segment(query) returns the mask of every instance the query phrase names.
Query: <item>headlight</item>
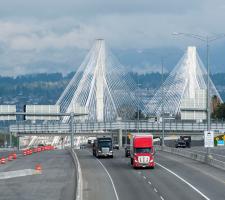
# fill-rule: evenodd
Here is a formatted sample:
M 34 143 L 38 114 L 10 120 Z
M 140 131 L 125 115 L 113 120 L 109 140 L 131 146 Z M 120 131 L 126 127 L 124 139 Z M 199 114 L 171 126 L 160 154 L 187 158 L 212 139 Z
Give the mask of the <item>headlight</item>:
M 101 153 L 100 149 L 98 152 Z
M 112 153 L 112 151 L 109 152 Z

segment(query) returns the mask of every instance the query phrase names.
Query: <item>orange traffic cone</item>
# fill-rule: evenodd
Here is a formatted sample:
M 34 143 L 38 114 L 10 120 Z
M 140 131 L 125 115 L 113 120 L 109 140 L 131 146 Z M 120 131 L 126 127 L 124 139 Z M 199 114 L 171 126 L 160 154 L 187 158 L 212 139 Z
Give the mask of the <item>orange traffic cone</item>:
M 42 168 L 41 164 L 36 164 L 35 169 L 37 173 L 42 173 Z

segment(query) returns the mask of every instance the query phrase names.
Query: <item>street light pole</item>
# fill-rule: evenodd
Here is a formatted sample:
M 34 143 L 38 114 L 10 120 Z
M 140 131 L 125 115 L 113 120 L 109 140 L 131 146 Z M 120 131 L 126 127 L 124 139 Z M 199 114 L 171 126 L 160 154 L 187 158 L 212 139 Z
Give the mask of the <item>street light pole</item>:
M 210 96 L 210 74 L 209 59 L 209 39 L 207 35 L 206 40 L 206 56 L 207 72 L 207 128 L 209 132 L 211 129 L 211 107 L 210 103 L 211 105 Z
M 162 146 L 163 146 L 165 145 L 164 140 L 165 131 L 164 118 L 164 60 L 162 56 L 161 59 L 161 71 L 162 69 L 161 74 L 162 72 L 161 77 L 162 75 L 161 79 L 162 83 L 161 83 L 162 85 L 161 90 L 162 88 L 161 94 L 162 92 L 161 96 L 162 100 L 161 98 L 162 103 L 161 106 L 162 106 L 161 110 L 162 108 L 161 112 L 163 113 L 161 113 L 162 121 Z
M 139 76 L 138 78 L 138 86 L 137 90 L 138 88 L 137 94 L 138 92 L 138 99 L 137 97 L 138 101 L 138 111 L 137 115 L 138 121 L 138 128 L 137 126 L 138 130 L 138 134 L 139 132 L 139 122 L 140 118 L 139 111 L 140 107 L 139 109 L 139 103 L 140 99 L 139 94 Z
M 209 40 L 207 35 L 206 40 L 206 56 L 207 72 L 207 130 L 210 131 L 211 129 L 211 108 L 210 91 L 210 76 L 209 59 Z M 208 146 L 206 149 L 206 159 L 208 160 L 210 153 L 210 149 Z

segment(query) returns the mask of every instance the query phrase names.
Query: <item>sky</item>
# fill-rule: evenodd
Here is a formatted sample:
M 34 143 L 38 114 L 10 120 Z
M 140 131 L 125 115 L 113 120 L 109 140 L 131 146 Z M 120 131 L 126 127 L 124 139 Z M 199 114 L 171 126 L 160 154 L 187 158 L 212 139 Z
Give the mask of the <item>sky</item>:
M 153 71 L 159 71 L 160 62 L 155 53 L 159 55 L 167 55 L 171 54 L 168 59 L 167 70 L 170 71 L 179 60 L 188 45 L 196 45 L 199 50 L 201 58 L 205 60 L 205 44 L 195 39 L 182 36 L 173 36 L 172 32 L 181 32 L 213 36 L 225 33 L 225 27 L 223 24 L 225 17 L 225 0 L 219 0 L 124 0 L 12 0 L 0 0 L 0 62 L 1 76 L 13 76 L 32 73 L 59 72 L 66 74 L 77 69 L 96 38 L 104 38 L 111 49 L 122 64 L 130 70 L 145 73 Z M 210 65 L 213 73 L 220 72 L 225 72 L 225 38 L 210 44 Z

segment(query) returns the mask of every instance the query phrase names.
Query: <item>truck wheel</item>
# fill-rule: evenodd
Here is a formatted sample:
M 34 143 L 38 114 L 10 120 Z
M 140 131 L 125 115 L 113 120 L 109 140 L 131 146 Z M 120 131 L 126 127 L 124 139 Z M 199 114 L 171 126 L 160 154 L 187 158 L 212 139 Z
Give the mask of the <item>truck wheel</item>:
M 131 158 L 131 165 L 133 165 L 133 158 Z
M 113 155 L 111 155 L 110 158 L 113 158 Z

